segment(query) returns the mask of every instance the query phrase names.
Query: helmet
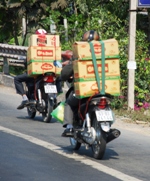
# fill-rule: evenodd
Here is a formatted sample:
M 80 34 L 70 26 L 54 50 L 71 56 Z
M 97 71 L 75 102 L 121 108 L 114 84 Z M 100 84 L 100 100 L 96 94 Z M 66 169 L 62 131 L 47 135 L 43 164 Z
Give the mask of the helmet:
M 87 41 L 98 40 L 96 41 L 100 40 L 100 36 L 99 36 L 98 32 L 94 31 L 95 30 L 91 30 L 89 31 L 88 31 L 83 34 L 82 41 Z
M 47 31 L 43 29 L 38 29 L 36 32 L 36 34 L 46 35 L 47 33 Z

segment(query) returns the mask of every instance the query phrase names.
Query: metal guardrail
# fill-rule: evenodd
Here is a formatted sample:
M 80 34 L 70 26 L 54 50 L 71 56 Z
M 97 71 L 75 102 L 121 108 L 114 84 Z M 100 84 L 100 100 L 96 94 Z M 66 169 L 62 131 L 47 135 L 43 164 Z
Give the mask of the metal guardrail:
M 20 59 L 20 57 L 23 57 L 25 60 L 26 56 L 28 47 L 22 46 L 11 45 L 5 44 L 0 43 L 0 57 L 3 57 L 16 59 Z
M 0 61 L 0 65 L 3 66 L 3 71 L 5 74 L 9 74 L 9 65 L 23 67 L 25 66 L 26 56 L 28 48 L 29 47 L 23 46 L 12 45 L 4 44 L 0 43 L 0 57 L 1 57 Z
M 20 60 L 12 59 L 8 59 L 9 66 L 10 65 L 15 66 L 24 67 L 25 63 L 25 60 Z M 0 66 L 3 66 L 4 62 L 4 60 L 2 59 L 0 59 Z

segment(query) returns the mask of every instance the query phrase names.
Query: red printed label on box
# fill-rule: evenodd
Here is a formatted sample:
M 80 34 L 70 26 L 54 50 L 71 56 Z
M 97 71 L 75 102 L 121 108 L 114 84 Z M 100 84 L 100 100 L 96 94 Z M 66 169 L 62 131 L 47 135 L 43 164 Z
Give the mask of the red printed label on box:
M 46 46 L 47 42 L 47 39 L 45 35 L 38 35 L 37 38 L 37 45 L 40 46 Z
M 56 47 L 56 36 L 54 36 L 50 38 L 51 43 L 51 47 L 52 46 Z
M 101 52 L 101 45 L 99 44 L 94 44 L 93 47 L 94 45 L 94 50 L 95 54 L 100 54 Z M 90 49 L 90 51 L 91 51 L 91 50 Z
M 37 56 L 48 56 L 53 57 L 53 50 L 37 50 Z
M 52 64 L 48 63 L 43 63 L 41 67 L 42 70 L 52 70 L 53 68 Z
M 95 67 L 91 64 L 92 65 L 87 65 L 87 73 L 90 74 L 94 74 L 95 73 L 94 68 Z M 97 65 L 98 69 L 98 72 L 101 73 L 102 71 L 102 65 Z M 105 72 L 109 72 L 108 64 L 105 64 Z

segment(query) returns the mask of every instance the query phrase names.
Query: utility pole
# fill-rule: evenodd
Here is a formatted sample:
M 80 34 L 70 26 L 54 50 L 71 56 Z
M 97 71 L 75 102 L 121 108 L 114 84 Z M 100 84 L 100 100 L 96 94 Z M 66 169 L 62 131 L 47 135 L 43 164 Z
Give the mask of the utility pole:
M 130 0 L 130 7 L 129 11 L 130 15 L 129 30 L 129 39 L 128 56 L 128 65 L 127 63 L 128 71 L 128 109 L 134 109 L 134 92 L 135 76 L 136 63 L 135 58 L 135 50 L 136 34 L 136 14 L 137 4 L 137 0 Z
M 50 15 L 50 33 L 52 34 L 56 34 L 56 25 L 54 21 L 52 19 Z
M 22 37 L 24 37 L 26 33 L 26 20 L 24 16 L 22 19 Z
M 65 33 L 65 41 L 68 42 L 68 28 L 67 19 L 64 19 L 64 23 Z

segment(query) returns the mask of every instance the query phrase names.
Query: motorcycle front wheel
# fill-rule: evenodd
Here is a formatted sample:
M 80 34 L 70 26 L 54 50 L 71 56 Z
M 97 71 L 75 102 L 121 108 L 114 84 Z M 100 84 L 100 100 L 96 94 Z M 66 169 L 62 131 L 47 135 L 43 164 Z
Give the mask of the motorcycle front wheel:
M 75 150 L 79 150 L 80 146 L 81 148 L 81 143 L 76 140 L 75 139 L 71 137 L 70 140 L 71 145 L 74 151 Z
M 53 106 L 51 104 L 49 98 L 46 103 L 45 112 L 42 112 L 42 117 L 44 122 L 46 123 L 50 123 L 52 118 L 51 113 L 53 110 Z
M 97 120 L 96 116 L 95 115 L 92 119 L 92 127 L 95 129 L 96 133 L 96 139 L 95 141 L 91 146 L 93 154 L 93 157 L 96 159 L 102 159 L 104 155 L 106 148 L 106 136 L 104 132 L 103 132 L 99 123 Z

